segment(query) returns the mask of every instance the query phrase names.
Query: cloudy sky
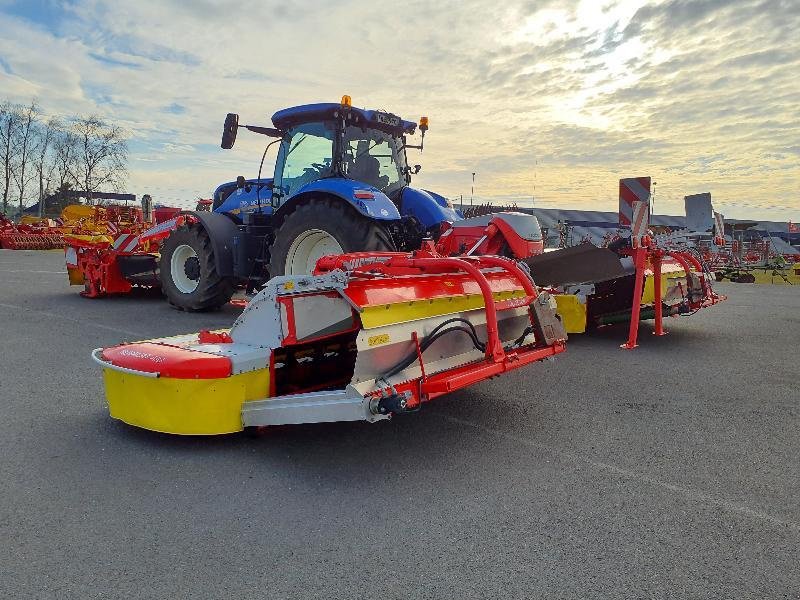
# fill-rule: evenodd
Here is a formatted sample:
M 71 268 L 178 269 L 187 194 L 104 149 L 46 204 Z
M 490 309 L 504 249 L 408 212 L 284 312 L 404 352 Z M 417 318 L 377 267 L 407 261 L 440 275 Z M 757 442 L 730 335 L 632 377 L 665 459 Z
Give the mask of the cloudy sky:
M 284 106 L 337 99 L 347 92 L 358 106 L 386 109 L 413 121 L 426 114 L 431 122 L 424 155 L 409 158 L 424 165 L 416 183 L 449 196 L 470 195 L 471 172 L 477 172 L 475 197 L 523 203 L 535 195 L 537 206 L 615 210 L 618 177 L 651 175 L 656 183 L 656 212 L 682 214 L 685 194 L 711 191 L 716 208 L 728 216 L 800 220 L 800 0 L 535 1 L 444 0 L 406 3 L 352 0 L 295 2 L 191 0 L 0 0 L 0 97 L 24 103 L 34 98 L 51 114 L 98 113 L 124 126 L 131 137 L 130 190 L 170 204 L 209 195 L 216 184 L 241 174 L 255 177 L 264 138 L 243 134 L 233 152 L 219 149 L 220 128 L 226 111 L 241 113 L 243 122 L 267 124 L 270 114 Z

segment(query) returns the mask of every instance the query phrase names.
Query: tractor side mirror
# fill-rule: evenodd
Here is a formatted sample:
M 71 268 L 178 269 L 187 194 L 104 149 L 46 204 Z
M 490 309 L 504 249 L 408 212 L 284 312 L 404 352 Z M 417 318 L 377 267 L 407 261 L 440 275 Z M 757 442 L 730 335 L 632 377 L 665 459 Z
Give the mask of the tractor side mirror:
M 236 139 L 238 127 L 238 122 L 239 118 L 238 114 L 232 113 L 228 113 L 225 120 L 222 135 L 221 148 L 226 149 L 231 149 L 234 145 Z
M 417 164 L 415 164 L 413 170 L 413 174 L 417 174 L 421 171 L 422 167 L 421 165 Z

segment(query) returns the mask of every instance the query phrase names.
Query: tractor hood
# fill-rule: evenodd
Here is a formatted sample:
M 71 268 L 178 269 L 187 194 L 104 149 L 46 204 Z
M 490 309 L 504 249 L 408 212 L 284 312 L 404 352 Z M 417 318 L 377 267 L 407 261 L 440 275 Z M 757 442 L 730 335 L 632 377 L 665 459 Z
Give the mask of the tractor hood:
M 413 134 L 417 126 L 415 122 L 410 122 L 390 113 L 374 110 L 369 110 L 352 107 L 347 107 L 337 103 L 319 103 L 303 105 L 284 109 L 273 114 L 272 119 L 273 125 L 281 131 L 285 131 L 291 127 L 304 123 L 328 120 L 345 111 L 349 113 L 352 122 L 379 129 L 398 136 L 405 134 Z
M 271 187 L 273 178 L 263 178 L 246 180 L 244 188 L 238 188 L 236 180 L 219 185 L 213 195 L 213 212 L 233 215 L 237 215 L 242 212 L 249 212 L 261 205 L 262 212 L 271 213 L 272 209 L 271 205 L 272 191 Z

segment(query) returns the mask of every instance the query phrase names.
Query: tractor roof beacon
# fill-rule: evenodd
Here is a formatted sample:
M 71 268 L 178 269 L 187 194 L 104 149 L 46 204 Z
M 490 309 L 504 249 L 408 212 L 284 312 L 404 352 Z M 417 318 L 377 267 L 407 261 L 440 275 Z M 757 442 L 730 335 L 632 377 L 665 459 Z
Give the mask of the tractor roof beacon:
M 423 116 L 417 125 L 388 112 L 354 108 L 348 95 L 339 103 L 308 104 L 280 110 L 272 116 L 272 127 L 239 124 L 239 115 L 228 113 L 224 126 L 221 148 L 232 149 L 240 127 L 275 139 L 267 145 L 262 162 L 272 144 L 278 144 L 273 178 L 259 178 L 247 180 L 241 176 L 235 181 L 221 185 L 214 191 L 212 212 L 187 212 L 182 224 L 163 242 L 159 266 L 162 289 L 173 305 L 184 310 L 209 310 L 227 303 L 236 287 L 245 286 L 249 291 L 264 284 L 269 277 L 310 273 L 319 258 L 326 255 L 370 251 L 411 251 L 421 248 L 424 238 L 438 239 L 451 223 L 463 222 L 463 215 L 443 196 L 411 186 L 411 175 L 420 172 L 420 165 L 408 166 L 406 149 L 422 150 L 429 120 Z M 421 143 L 412 146 L 406 138 L 420 129 Z

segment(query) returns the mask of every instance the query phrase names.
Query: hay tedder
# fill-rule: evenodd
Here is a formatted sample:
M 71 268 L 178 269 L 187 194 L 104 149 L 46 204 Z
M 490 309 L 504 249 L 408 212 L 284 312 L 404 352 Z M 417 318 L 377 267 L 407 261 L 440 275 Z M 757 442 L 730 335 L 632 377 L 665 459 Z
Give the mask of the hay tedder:
M 441 257 L 430 248 L 412 253 L 378 252 L 322 256 L 313 275 L 276 276 L 253 298 L 230 330 L 211 331 L 120 345 L 93 351 L 93 359 L 103 368 L 105 387 L 111 416 L 129 424 L 151 430 L 176 434 L 224 434 L 262 426 L 342 421 L 376 421 L 419 410 L 424 403 L 442 395 L 564 352 L 566 335 L 546 293 L 538 293 L 524 265 L 503 257 Z

